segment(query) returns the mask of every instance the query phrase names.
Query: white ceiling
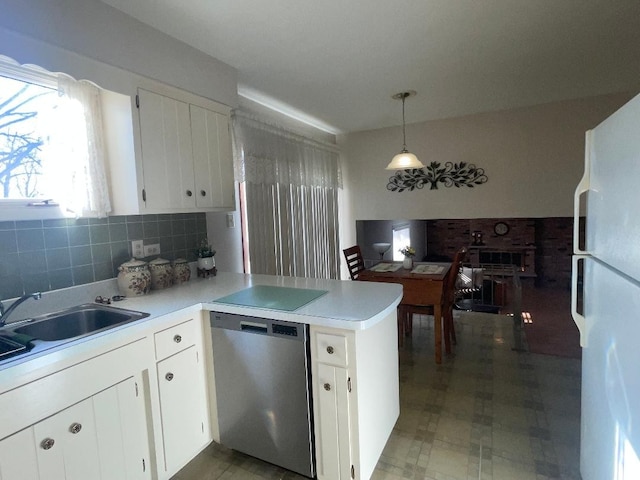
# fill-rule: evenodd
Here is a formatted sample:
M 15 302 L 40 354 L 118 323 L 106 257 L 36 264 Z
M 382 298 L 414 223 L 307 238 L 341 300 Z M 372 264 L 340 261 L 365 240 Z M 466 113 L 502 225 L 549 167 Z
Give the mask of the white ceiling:
M 239 94 L 314 117 L 314 123 L 333 133 L 350 132 L 401 124 L 401 104 L 390 96 L 404 90 L 414 89 L 419 93 L 405 102 L 407 123 L 510 108 L 607 93 L 640 90 L 640 0 L 185 0 L 102 0 L 108 4 L 238 69 Z

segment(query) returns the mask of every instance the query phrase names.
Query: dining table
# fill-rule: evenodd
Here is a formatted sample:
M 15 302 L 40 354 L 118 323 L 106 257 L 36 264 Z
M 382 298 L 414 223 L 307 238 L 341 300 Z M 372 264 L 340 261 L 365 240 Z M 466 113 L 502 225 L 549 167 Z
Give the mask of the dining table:
M 360 272 L 358 276 L 358 281 L 366 281 L 396 283 L 403 285 L 403 296 L 398 311 L 399 339 L 401 343 L 404 330 L 403 326 L 407 313 L 407 307 L 415 307 L 432 306 L 434 314 L 435 360 L 437 364 L 442 363 L 443 312 L 445 280 L 452 264 L 448 262 L 415 262 L 410 269 L 405 269 L 402 262 L 395 262 L 383 261 Z M 450 348 L 449 343 L 445 341 L 446 349 Z

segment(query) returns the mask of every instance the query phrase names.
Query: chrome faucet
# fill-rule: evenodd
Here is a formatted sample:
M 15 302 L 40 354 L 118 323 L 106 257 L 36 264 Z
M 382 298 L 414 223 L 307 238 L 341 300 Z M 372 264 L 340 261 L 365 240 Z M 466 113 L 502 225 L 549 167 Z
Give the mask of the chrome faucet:
M 16 300 L 12 305 L 5 310 L 4 305 L 0 301 L 0 327 L 6 325 L 6 321 L 8 316 L 12 313 L 15 308 L 25 301 L 31 298 L 35 300 L 39 300 L 42 296 L 40 292 L 36 292 L 29 294 L 25 295 Z

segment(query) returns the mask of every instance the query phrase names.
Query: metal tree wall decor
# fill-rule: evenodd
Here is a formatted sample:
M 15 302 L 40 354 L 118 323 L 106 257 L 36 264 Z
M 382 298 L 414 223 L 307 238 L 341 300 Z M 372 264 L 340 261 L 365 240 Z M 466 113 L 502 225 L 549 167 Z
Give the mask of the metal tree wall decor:
M 440 162 L 432 162 L 423 169 L 414 169 L 398 170 L 389 180 L 387 186 L 387 190 L 400 192 L 407 191 L 412 191 L 416 189 L 422 189 L 426 184 L 430 184 L 430 190 L 438 189 L 438 183 L 441 183 L 448 187 L 454 186 L 458 188 L 465 186 L 472 188 L 476 185 L 480 185 L 486 183 L 488 179 L 483 169 L 477 167 L 473 164 L 462 162 L 458 163 L 446 162 L 443 168 Z

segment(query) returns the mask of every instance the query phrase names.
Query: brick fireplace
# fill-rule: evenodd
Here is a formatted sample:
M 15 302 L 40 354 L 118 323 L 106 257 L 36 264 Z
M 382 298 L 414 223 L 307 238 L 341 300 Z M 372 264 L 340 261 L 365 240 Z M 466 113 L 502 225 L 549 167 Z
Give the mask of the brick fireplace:
M 464 245 L 470 247 L 470 260 L 474 263 L 515 264 L 519 269 L 523 280 L 542 287 L 570 288 L 573 227 L 573 217 L 551 217 L 547 218 L 504 218 L 427 220 L 427 251 L 429 255 L 441 255 L 452 257 L 457 249 Z M 508 224 L 508 232 L 504 235 L 497 235 L 494 231 L 494 226 L 499 221 Z M 474 245 L 473 232 L 481 232 L 483 245 Z

